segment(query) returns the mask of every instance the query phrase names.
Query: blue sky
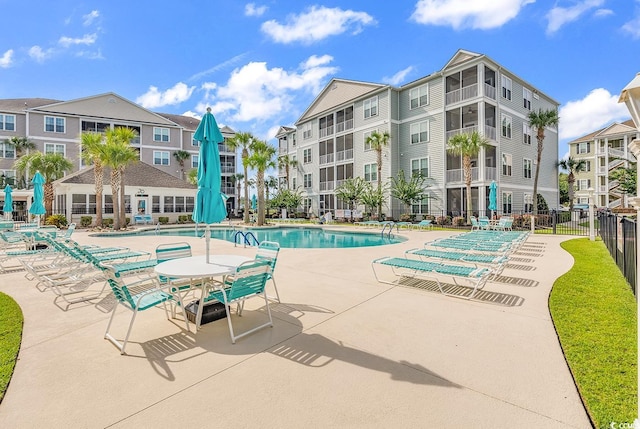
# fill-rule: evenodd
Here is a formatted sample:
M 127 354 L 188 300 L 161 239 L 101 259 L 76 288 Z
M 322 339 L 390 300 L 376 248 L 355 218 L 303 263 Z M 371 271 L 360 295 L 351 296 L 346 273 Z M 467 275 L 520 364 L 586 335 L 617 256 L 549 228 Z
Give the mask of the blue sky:
M 252 2 L 211 0 L 198 2 L 86 1 L 0 1 L 3 19 L 0 47 L 0 98 L 38 97 L 68 100 L 112 91 L 153 111 L 200 116 L 210 105 L 219 123 L 271 141 L 280 125 L 292 125 L 332 77 L 401 85 L 440 70 L 458 49 L 481 52 L 560 102 L 560 158 L 567 153 L 566 142 L 616 121 L 630 118 L 625 106 L 616 102 L 621 89 L 640 71 L 640 0 L 420 0 L 402 1 L 320 0 L 316 2 L 270 0 Z

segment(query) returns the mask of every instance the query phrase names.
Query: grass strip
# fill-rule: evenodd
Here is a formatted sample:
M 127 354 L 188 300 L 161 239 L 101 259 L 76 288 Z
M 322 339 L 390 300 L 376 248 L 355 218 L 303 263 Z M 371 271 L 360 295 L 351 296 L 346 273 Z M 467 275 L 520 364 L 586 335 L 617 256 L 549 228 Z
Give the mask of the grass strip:
M 564 241 L 561 247 L 573 256 L 575 262 L 571 270 L 555 281 L 549 300 L 550 311 L 566 358 L 588 412 L 598 428 L 609 428 L 612 422 L 633 422 L 637 412 L 637 355 L 638 351 L 637 336 L 637 309 L 635 297 L 602 241 L 591 241 L 585 238 Z
M 0 401 L 1 403 L 12 375 L 15 365 L 21 342 L 23 326 L 23 315 L 21 310 L 17 303 L 10 297 L 6 294 L 0 293 Z

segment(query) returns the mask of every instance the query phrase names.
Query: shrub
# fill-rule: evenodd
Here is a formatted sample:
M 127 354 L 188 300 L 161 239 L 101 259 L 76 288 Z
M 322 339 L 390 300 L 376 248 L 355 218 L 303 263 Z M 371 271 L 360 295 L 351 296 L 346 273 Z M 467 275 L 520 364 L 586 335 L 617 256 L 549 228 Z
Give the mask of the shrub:
M 169 220 L 169 217 L 161 216 L 158 219 L 159 223 L 163 225 L 168 224 Z
M 113 218 L 103 218 L 102 221 L 102 227 L 107 228 L 112 228 L 113 226 Z
M 439 225 L 450 225 L 451 223 L 451 217 L 449 216 L 440 216 L 436 218 L 436 223 Z
M 182 224 L 183 223 L 188 223 L 192 221 L 191 216 L 192 215 L 180 215 L 178 216 L 178 220 L 177 222 Z
M 80 223 L 81 227 L 89 227 L 92 223 L 93 221 L 92 216 L 81 216 Z
M 49 216 L 45 221 L 45 225 L 54 225 L 58 228 L 66 227 L 68 224 L 67 220 L 65 216 L 61 214 L 56 214 Z
M 464 217 L 460 216 L 457 216 L 452 219 L 452 225 L 457 226 L 464 226 L 466 223 L 466 221 Z

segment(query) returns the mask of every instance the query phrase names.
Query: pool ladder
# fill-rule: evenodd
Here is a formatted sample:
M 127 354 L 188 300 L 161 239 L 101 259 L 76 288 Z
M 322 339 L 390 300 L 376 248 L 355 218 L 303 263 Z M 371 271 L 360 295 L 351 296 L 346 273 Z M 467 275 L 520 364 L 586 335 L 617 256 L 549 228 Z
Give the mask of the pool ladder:
M 252 239 L 254 244 L 257 246 L 260 244 L 258 240 L 255 235 L 250 231 L 245 232 L 247 233 L 240 231 L 236 231 L 233 238 L 234 244 L 234 246 L 237 246 L 239 237 L 244 242 L 240 244 L 244 244 L 244 247 L 248 246 L 246 245 L 252 246 Z
M 387 229 L 387 225 L 389 228 L 388 233 L 388 237 L 391 238 L 392 230 L 393 232 L 394 227 L 396 227 L 398 233 L 400 232 L 399 229 L 399 225 L 398 225 L 394 222 L 389 222 L 384 224 L 382 230 L 381 234 L 383 237 L 386 229 Z

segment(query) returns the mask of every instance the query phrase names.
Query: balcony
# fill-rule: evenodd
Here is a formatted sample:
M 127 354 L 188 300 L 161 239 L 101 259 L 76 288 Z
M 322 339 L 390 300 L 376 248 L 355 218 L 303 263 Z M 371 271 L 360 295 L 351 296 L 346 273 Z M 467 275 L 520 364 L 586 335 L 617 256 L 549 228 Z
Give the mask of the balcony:
M 343 122 L 338 122 L 336 125 L 336 132 L 340 132 L 354 128 L 353 127 L 353 119 L 348 120 Z
M 486 167 L 485 170 L 485 175 L 484 180 L 486 181 L 493 180 L 497 180 L 497 168 L 495 167 Z M 472 174 L 473 176 L 473 171 Z
M 347 149 L 349 150 L 340 151 L 336 153 L 336 161 L 341 162 L 339 161 L 352 160 L 353 158 L 353 149 Z
M 221 172 L 224 173 L 235 173 L 235 167 L 233 166 L 221 166 Z
M 320 182 L 319 185 L 319 191 L 333 191 L 335 187 L 335 182 L 333 181 L 327 181 L 323 182 Z
M 484 129 L 484 137 L 490 140 L 497 141 L 496 137 L 497 131 L 496 133 L 496 128 L 485 124 Z
M 218 146 L 220 154 L 224 152 L 227 153 L 235 153 L 235 150 L 228 146 L 223 144 L 219 144 Z
M 320 128 L 319 131 L 319 137 L 322 138 L 333 134 L 334 132 L 334 127 L 333 125 L 325 128 Z
M 446 95 L 446 104 L 448 105 L 456 103 L 470 99 L 478 96 L 478 84 L 473 84 L 468 86 L 448 92 Z
M 474 131 L 478 131 L 478 126 L 474 125 L 463 128 L 452 130 L 446 132 L 446 141 L 448 141 L 454 136 L 458 134 L 463 134 L 465 133 L 470 134 L 474 132 Z
M 496 99 L 496 88 L 492 86 L 485 83 L 484 86 L 484 94 L 485 96 L 494 100 Z
M 319 156 L 319 164 L 322 165 L 326 164 L 331 163 L 334 161 L 334 154 L 332 153 L 328 154 L 322 155 Z
M 453 183 L 460 182 L 464 182 L 464 169 L 455 169 L 451 170 L 446 170 L 446 183 L 453 182 Z M 479 170 L 478 167 L 472 167 L 472 181 L 477 181 L 478 179 Z M 491 168 L 494 170 L 494 177 L 495 175 L 495 168 Z

